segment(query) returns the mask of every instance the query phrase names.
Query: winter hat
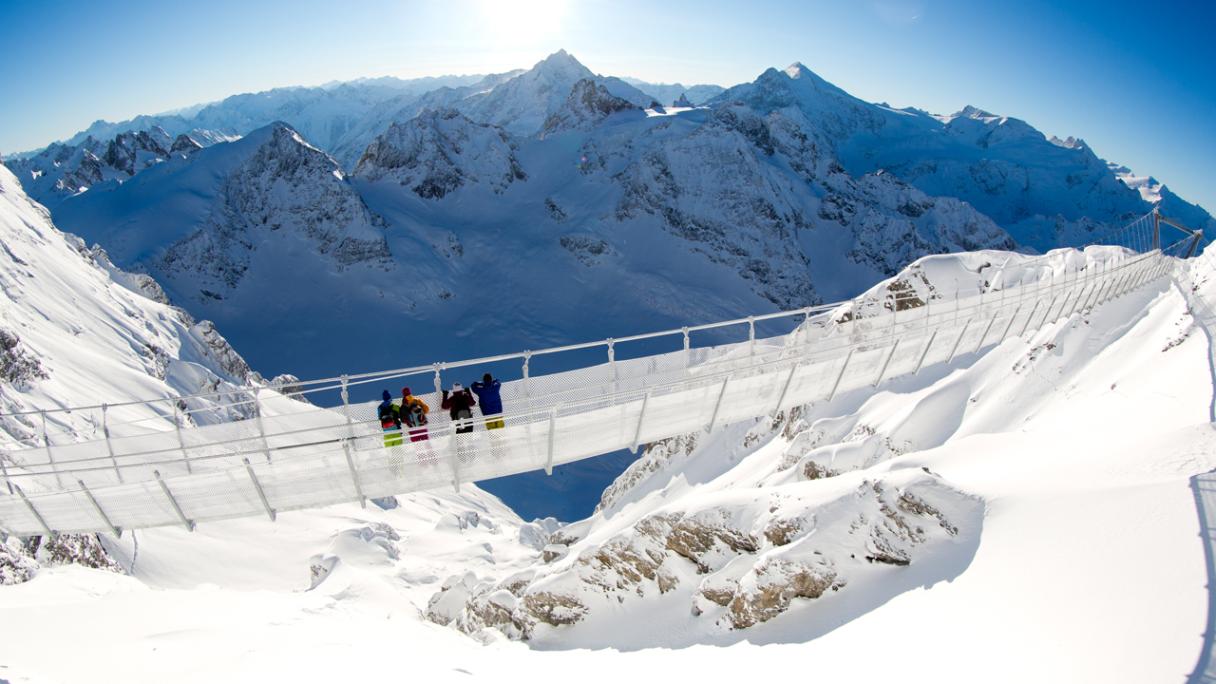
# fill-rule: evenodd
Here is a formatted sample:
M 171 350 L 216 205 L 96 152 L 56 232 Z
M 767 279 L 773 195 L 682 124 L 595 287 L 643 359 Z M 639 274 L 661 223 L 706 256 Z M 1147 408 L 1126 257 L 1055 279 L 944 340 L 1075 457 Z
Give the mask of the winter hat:
M 403 387 L 402 392 L 402 396 L 407 396 L 411 395 L 411 391 L 409 387 L 407 386 L 408 387 Z
M 391 400 L 391 395 L 388 390 L 383 390 L 382 395 L 383 400 L 387 401 Z
M 452 387 L 452 392 L 459 392 L 463 390 L 463 385 L 460 383 L 454 383 Z

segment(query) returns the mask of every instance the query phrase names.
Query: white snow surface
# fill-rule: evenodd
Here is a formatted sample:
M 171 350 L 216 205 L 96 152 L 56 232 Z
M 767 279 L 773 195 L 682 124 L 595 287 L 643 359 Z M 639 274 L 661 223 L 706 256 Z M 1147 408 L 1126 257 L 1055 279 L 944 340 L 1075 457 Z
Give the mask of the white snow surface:
M 0 377 L 0 440 L 39 446 L 43 427 L 37 415 L 9 416 L 14 412 L 121 402 L 125 398 L 170 397 L 238 386 L 262 381 L 208 321 L 197 322 L 183 311 L 167 305 L 161 288 L 148 276 L 123 272 L 112 264 L 105 252 L 88 250 L 79 238 L 59 232 L 50 222 L 46 210 L 28 198 L 14 176 L 5 168 L 0 173 L 0 331 L 19 340 L 0 365 L 7 367 L 10 353 L 36 361 L 41 373 L 27 373 L 24 379 Z M 173 404 L 117 407 L 109 413 L 114 422 L 142 420 L 172 428 Z M 71 431 L 98 437 L 101 430 L 96 413 L 57 413 L 48 415 L 48 433 Z M 218 420 L 223 414 L 211 415 L 197 402 L 199 420 Z
M 947 367 L 772 418 L 698 435 L 693 446 L 659 444 L 620 478 L 595 515 L 576 524 L 525 523 L 478 489 L 410 495 L 389 511 L 351 505 L 281 515 L 278 522 L 247 520 L 206 525 L 197 532 L 156 530 L 105 542 L 131 576 L 71 566 L 42 568 L 30 583 L 0 588 L 0 676 L 11 681 L 322 681 L 406 676 L 459 682 L 468 678 L 533 679 L 538 672 L 577 672 L 581 681 L 616 681 L 625 673 L 712 680 L 774 677 L 809 667 L 827 680 L 1137 682 L 1178 680 L 1198 659 L 1207 603 L 1205 561 L 1189 479 L 1216 467 L 1208 338 L 1196 325 L 1182 292 L 1216 302 L 1216 281 L 1206 272 L 1180 289 L 1162 281 L 977 356 L 963 354 Z M 663 594 L 647 583 L 602 589 L 579 578 L 576 564 L 615 539 L 642 543 L 638 522 L 676 513 L 712 519 L 760 539 L 754 552 L 716 546 L 703 556 L 707 569 L 656 549 L 677 587 Z M 519 579 L 581 599 L 590 608 L 571 626 L 537 625 L 526 645 L 494 629 L 474 630 L 473 638 L 423 618 L 428 609 L 459 613 L 462 603 L 433 599 L 442 588 L 494 585 Z M 827 557 L 848 583 L 815 599 L 793 598 L 783 612 L 756 626 L 734 630 L 719 607 L 695 597 L 693 590 L 730 584 L 756 589 L 766 567 Z M 891 495 L 910 492 L 936 507 L 958 534 L 946 534 L 931 516 L 920 521 L 927 542 L 908 545 L 909 566 L 865 562 L 849 532 L 857 515 L 881 520 L 874 483 Z M 932 257 L 901 278 L 942 289 L 1002 255 L 1008 279 L 1039 263 L 1016 255 L 987 254 Z M 813 521 L 791 544 L 776 544 L 763 534 L 770 522 L 799 517 Z M 509 606 L 510 592 L 499 591 L 493 601 Z

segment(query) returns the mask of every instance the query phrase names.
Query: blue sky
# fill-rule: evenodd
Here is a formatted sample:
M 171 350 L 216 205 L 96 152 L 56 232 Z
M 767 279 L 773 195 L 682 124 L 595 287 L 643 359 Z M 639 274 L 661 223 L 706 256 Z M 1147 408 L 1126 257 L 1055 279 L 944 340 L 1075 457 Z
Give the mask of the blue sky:
M 229 0 L 0 2 L 0 151 L 35 148 L 70 135 L 98 118 L 118 120 L 267 88 L 382 75 L 411 76 L 502 71 L 527 66 L 563 47 L 596 72 L 666 82 L 733 84 L 752 80 L 766 68 L 798 61 L 862 99 L 949 113 L 969 104 L 1026 120 L 1048 134 L 1082 136 L 1100 155 L 1162 179 L 1179 194 L 1216 212 L 1216 91 L 1215 2 L 984 2 L 972 0 L 830 0 L 725 2 L 718 0 L 364 0 L 342 3 L 307 0 Z

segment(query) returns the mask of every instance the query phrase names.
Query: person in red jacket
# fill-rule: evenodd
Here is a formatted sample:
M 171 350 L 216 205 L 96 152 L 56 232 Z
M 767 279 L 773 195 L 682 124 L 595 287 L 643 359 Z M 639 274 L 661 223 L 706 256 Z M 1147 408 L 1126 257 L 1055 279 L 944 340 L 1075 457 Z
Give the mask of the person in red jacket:
M 471 409 L 476 405 L 476 401 L 470 391 L 458 383 L 454 383 L 451 390 L 444 390 L 441 407 L 448 410 L 457 434 L 471 433 L 474 427 Z

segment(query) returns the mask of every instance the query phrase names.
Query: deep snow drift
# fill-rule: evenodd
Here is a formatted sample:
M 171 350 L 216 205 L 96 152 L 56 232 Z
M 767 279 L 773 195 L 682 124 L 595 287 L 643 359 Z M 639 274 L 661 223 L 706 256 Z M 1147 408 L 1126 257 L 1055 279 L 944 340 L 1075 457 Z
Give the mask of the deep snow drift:
M 581 679 L 611 682 L 624 671 L 687 677 L 766 677 L 814 664 L 817 675 L 882 681 L 928 673 L 943 681 L 1162 681 L 1186 675 L 1194 665 L 1202 643 L 1207 577 L 1189 479 L 1216 466 L 1208 340 L 1189 313 L 1182 290 L 1163 279 L 1093 311 L 1082 311 L 1023 338 L 1013 337 L 981 357 L 962 355 L 948 367 L 750 423 L 657 444 L 609 490 L 595 516 L 573 525 L 525 524 L 492 499 L 471 489 L 459 497 L 444 492 L 406 496 L 390 511 L 350 506 L 207 526 L 192 535 L 179 530 L 150 530 L 106 545 L 133 576 L 69 566 L 44 568 L 28 583 L 0 589 L 7 679 L 70 680 L 97 674 L 97 662 L 140 663 L 139 670 L 123 667 L 123 681 L 382 678 L 401 673 L 447 682 L 474 675 L 516 678 L 542 671 L 578 671 Z M 1204 278 L 1189 295 L 1216 301 L 1216 281 Z M 56 658 L 65 635 L 71 637 L 78 658 Z M 926 274 L 951 274 L 948 256 Z

